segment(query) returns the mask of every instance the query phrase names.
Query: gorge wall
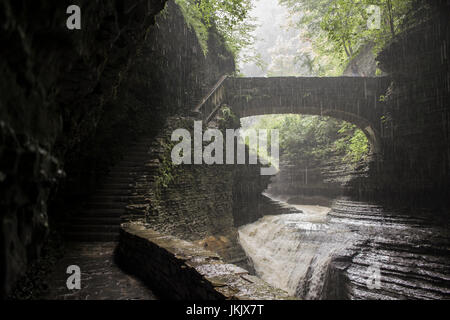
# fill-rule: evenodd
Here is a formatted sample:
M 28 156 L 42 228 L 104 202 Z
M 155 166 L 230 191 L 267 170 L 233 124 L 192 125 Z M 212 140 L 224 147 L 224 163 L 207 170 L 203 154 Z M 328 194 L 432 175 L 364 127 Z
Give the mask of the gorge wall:
M 117 89 L 124 78 L 156 15 L 163 7 L 165 1 L 153 0 L 132 4 L 127 1 L 104 2 L 76 1 L 83 11 L 82 30 L 70 31 L 66 28 L 67 8 L 73 1 L 55 1 L 37 2 L 4 0 L 0 2 L 0 15 L 2 22 L 1 42 L 7 50 L 2 49 L 0 63 L 4 76 L 0 84 L 2 95 L 0 110 L 1 128 L 1 179 L 0 222 L 1 226 L 0 247 L 0 293 L 2 297 L 10 290 L 18 276 L 24 272 L 29 262 L 37 257 L 48 230 L 48 197 L 55 192 L 54 184 L 63 174 L 62 167 L 68 172 L 68 180 L 79 178 L 70 175 L 71 169 L 67 166 L 77 153 L 79 159 L 86 159 L 89 150 L 80 151 L 79 146 L 86 140 L 92 141 L 98 130 L 100 121 L 108 111 L 108 102 L 116 98 Z M 85 179 L 87 186 L 90 179 Z
M 348 161 L 343 161 L 344 155 L 337 155 L 329 159 L 325 159 L 320 163 L 307 167 L 301 167 L 297 165 L 293 165 L 287 162 L 282 162 L 280 166 L 280 171 L 276 176 L 272 178 L 269 186 L 267 192 L 275 196 L 283 196 L 289 204 L 305 204 L 331 206 L 333 200 L 352 192 L 350 182 L 354 179 L 363 179 L 368 176 L 369 165 L 373 156 L 368 156 L 364 159 L 356 163 L 352 163 Z
M 111 165 L 120 160 L 128 142 L 142 135 L 154 136 L 164 124 L 167 115 L 187 112 L 207 87 L 223 74 L 234 71 L 234 57 L 229 54 L 221 37 L 212 29 L 208 40 L 209 54 L 205 56 L 193 29 L 187 25 L 181 11 L 173 1 L 169 1 L 163 15 L 155 17 L 164 7 L 166 1 L 155 0 L 132 2 L 51 1 L 44 4 L 5 0 L 0 3 L 0 15 L 3 22 L 1 40 L 9 50 L 2 50 L 0 64 L 5 76 L 0 84 L 2 95 L 0 111 L 1 129 L 1 147 L 0 186 L 1 190 L 0 285 L 2 297 L 10 291 L 18 277 L 23 274 L 30 262 L 37 258 L 48 233 L 49 221 L 64 219 L 92 191 Z M 82 30 L 69 31 L 66 27 L 66 8 L 73 3 L 79 5 L 82 11 Z
M 439 207 L 448 206 L 449 192 L 448 186 L 450 163 L 449 152 L 450 144 L 449 135 L 450 131 L 449 112 L 450 88 L 449 51 L 450 47 L 449 6 L 448 2 L 433 2 L 428 16 L 422 18 L 423 22 L 398 35 L 394 39 L 378 56 L 379 67 L 390 75 L 393 80 L 386 96 L 386 110 L 382 122 L 382 152 L 374 162 L 370 170 L 370 179 L 356 179 L 353 186 L 358 192 L 357 196 L 373 196 L 385 200 L 415 202 Z

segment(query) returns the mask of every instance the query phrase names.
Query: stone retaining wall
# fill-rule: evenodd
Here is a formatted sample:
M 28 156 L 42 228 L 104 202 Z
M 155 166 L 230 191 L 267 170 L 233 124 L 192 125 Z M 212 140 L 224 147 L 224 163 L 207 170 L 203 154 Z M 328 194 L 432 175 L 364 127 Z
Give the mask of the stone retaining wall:
M 186 241 L 162 234 L 148 228 L 144 225 L 139 223 L 126 223 L 121 226 L 120 242 L 116 251 L 117 261 L 122 268 L 139 277 L 154 289 L 160 298 L 175 300 L 222 300 L 226 299 L 241 300 L 276 300 L 293 299 L 283 291 L 272 287 L 260 279 L 249 274 L 245 269 L 223 262 L 218 255 Z

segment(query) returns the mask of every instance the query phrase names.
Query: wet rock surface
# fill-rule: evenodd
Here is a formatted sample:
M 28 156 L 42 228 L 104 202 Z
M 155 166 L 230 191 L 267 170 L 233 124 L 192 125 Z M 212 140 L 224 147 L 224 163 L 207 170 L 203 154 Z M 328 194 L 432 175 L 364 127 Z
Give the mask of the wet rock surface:
M 122 224 L 120 243 L 117 252 L 120 266 L 138 276 L 153 287 L 161 297 L 178 300 L 222 300 L 226 299 L 261 300 L 273 300 L 292 299 L 287 293 L 271 286 L 257 277 L 250 275 L 246 270 L 235 265 L 223 262 L 219 255 L 190 242 L 156 232 L 139 223 Z
M 425 209 L 395 209 L 374 204 L 344 200 L 338 200 L 329 215 L 330 223 L 346 225 L 356 233 L 359 239 L 345 255 L 348 263 L 344 273 L 346 278 L 346 293 L 345 298 L 356 299 L 450 299 L 450 244 L 449 221 L 442 212 L 435 212 Z M 381 276 L 379 288 L 369 289 L 367 285 L 369 267 L 379 267 Z M 342 257 L 336 259 L 342 261 Z
M 0 120 L 0 252 L 0 297 L 7 295 L 13 288 L 15 283 L 26 270 L 28 265 L 39 256 L 45 239 L 49 232 L 47 208 L 47 200 L 56 182 L 62 175 L 60 168 L 60 163 L 53 155 L 42 148 L 35 140 L 19 135 L 10 127 Z
M 60 260 L 54 272 L 49 275 L 49 292 L 40 299 L 49 300 L 156 300 L 157 298 L 154 293 L 136 278 L 123 272 L 114 262 L 114 253 L 117 243 L 113 242 L 99 242 L 95 243 L 71 243 L 67 245 L 67 253 L 64 258 Z M 81 290 L 69 290 L 66 284 L 67 278 L 71 275 L 66 273 L 67 267 L 75 264 L 81 268 Z
M 5 0 L 0 2 L 0 16 L 3 21 L 0 38 L 3 49 L 0 53 L 0 67 L 4 75 L 0 85 L 1 98 L 0 109 L 0 146 L 0 222 L 2 234 L 0 238 L 0 297 L 7 297 L 18 278 L 22 276 L 33 260 L 39 257 L 41 248 L 48 232 L 48 218 L 51 214 L 49 198 L 54 199 L 56 181 L 60 182 L 59 166 L 63 165 L 68 177 L 66 183 L 75 185 L 74 189 L 87 190 L 92 177 L 101 172 L 91 173 L 88 179 L 85 174 L 95 158 L 98 165 L 101 161 L 94 142 L 100 136 L 111 138 L 110 131 L 118 124 L 121 112 L 126 114 L 128 107 L 123 105 L 112 112 L 108 104 L 117 98 L 118 89 L 127 76 L 130 67 L 143 43 L 150 26 L 154 24 L 155 15 L 163 9 L 165 2 L 157 0 L 141 1 L 130 8 L 125 1 L 109 2 L 77 1 L 83 12 L 82 30 L 70 31 L 65 25 L 67 8 L 73 2 L 51 0 L 43 2 L 17 1 Z M 105 149 L 118 143 L 103 140 L 99 151 L 106 155 Z M 115 114 L 105 121 L 105 114 Z M 111 160 L 111 153 L 102 159 Z M 56 215 L 67 210 L 57 210 Z
M 436 213 L 428 210 L 417 210 L 395 209 L 375 204 L 338 199 L 328 213 L 306 206 L 300 206 L 305 212 L 288 215 L 267 216 L 255 223 L 243 227 L 239 230 L 241 243 L 258 275 L 273 285 L 284 289 L 298 297 L 308 299 L 450 299 L 450 240 L 447 217 L 436 218 Z M 378 279 L 372 278 L 374 269 L 379 273 Z

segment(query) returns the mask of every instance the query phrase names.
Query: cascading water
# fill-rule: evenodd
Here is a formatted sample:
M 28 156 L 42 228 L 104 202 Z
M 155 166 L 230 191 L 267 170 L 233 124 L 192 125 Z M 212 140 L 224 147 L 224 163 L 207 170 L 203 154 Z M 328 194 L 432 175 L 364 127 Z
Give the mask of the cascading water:
M 328 264 L 336 252 L 350 246 L 354 238 L 351 232 L 346 228 L 331 228 L 326 220 L 329 208 L 312 206 L 297 206 L 299 213 L 271 216 L 266 216 L 254 223 L 239 228 L 239 237 L 241 245 L 247 254 L 257 274 L 267 282 L 286 291 L 290 294 L 307 299 L 320 299 Z
M 293 206 L 298 209 L 298 213 L 266 216 L 255 222 L 239 228 L 239 240 L 258 276 L 274 286 L 300 298 L 307 299 L 341 298 L 348 299 L 391 299 L 418 298 L 429 299 L 450 297 L 450 280 L 447 275 L 450 268 L 449 256 L 450 250 L 448 232 L 438 225 L 429 225 L 426 221 L 408 213 L 407 215 L 385 210 L 379 206 L 356 202 L 340 200 L 333 205 L 333 209 L 313 206 Z M 368 282 L 373 265 L 380 269 L 380 286 L 371 287 Z M 336 276 L 332 269 L 333 260 L 343 261 L 344 268 L 340 271 L 344 276 Z

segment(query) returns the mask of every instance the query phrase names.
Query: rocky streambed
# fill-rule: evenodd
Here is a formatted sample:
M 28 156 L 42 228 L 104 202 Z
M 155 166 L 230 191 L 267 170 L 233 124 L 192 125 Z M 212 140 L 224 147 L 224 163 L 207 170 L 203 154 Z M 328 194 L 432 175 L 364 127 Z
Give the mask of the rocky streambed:
M 443 214 L 424 209 L 394 209 L 375 204 L 351 201 L 344 198 L 334 201 L 331 208 L 315 206 L 292 206 L 298 211 L 291 214 L 265 216 L 256 222 L 239 228 L 239 241 L 256 273 L 267 282 L 300 298 L 309 299 L 450 299 L 450 243 L 448 219 Z

